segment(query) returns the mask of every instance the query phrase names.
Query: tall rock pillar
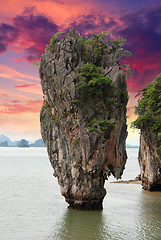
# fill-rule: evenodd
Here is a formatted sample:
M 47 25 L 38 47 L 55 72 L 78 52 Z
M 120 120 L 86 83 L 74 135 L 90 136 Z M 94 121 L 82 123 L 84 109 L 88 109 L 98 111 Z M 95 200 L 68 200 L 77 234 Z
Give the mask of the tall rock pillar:
M 41 126 L 41 134 L 46 145 L 51 164 L 54 170 L 54 175 L 58 180 L 62 194 L 72 208 L 83 209 L 102 209 L 102 202 L 106 192 L 104 185 L 105 181 L 111 173 L 115 178 L 120 178 L 123 172 L 127 157 L 125 147 L 125 141 L 127 136 L 126 123 L 126 106 L 128 98 L 125 78 L 113 48 L 103 41 L 103 36 L 102 38 L 95 35 L 89 38 L 82 37 L 73 30 L 69 30 L 71 31 L 63 38 L 56 37 L 51 40 L 51 44 L 47 47 L 45 53 L 42 57 L 40 65 L 40 75 L 43 93 L 44 101 L 40 116 Z

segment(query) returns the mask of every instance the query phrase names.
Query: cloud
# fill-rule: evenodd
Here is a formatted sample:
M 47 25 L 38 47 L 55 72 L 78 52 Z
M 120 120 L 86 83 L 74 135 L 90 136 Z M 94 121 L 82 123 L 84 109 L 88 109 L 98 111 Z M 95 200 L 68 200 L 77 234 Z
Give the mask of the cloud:
M 24 84 L 26 85 L 15 86 L 14 88 L 20 91 L 34 95 L 32 94 L 34 94 L 42 96 L 42 92 L 41 85 L 39 84 Z
M 29 83 L 29 79 L 30 81 L 32 80 L 40 82 L 40 79 L 37 77 L 35 77 L 29 74 L 25 74 L 18 71 L 10 67 L 3 64 L 0 64 L 0 78 L 7 79 L 11 79 L 17 81 L 28 83 Z
M 25 9 L 22 13 L 18 15 L 13 18 L 13 25 L 7 25 L 6 29 L 3 33 L 3 39 L 11 35 L 10 32 L 15 33 L 9 40 L 5 42 L 5 47 L 3 47 L 3 42 L 0 41 L 0 45 L 4 52 L 10 44 L 12 46 L 13 50 L 17 51 L 18 49 L 24 52 L 24 56 L 22 59 L 18 58 L 18 59 L 14 58 L 13 60 L 19 62 L 23 61 L 25 59 L 31 63 L 35 60 L 39 60 L 46 47 L 53 35 L 61 29 L 67 30 L 72 28 L 76 29 L 79 33 L 85 34 L 94 32 L 97 33 L 101 31 L 108 31 L 112 29 L 118 25 L 117 20 L 97 11 L 92 12 L 88 10 L 85 14 L 80 15 L 77 8 L 77 13 L 74 17 L 70 17 L 64 26 L 60 26 L 47 17 L 43 15 L 38 14 L 35 7 L 31 7 Z
M 122 64 L 126 63 L 130 65 L 132 74 L 132 77 L 127 78 L 128 89 L 131 91 L 137 91 L 144 87 L 158 75 L 161 71 L 161 31 L 161 4 L 145 8 L 137 10 L 137 12 L 133 12 L 129 13 L 125 12 L 120 18 L 118 15 L 118 19 L 105 16 L 106 15 L 98 12 L 94 12 L 90 14 L 80 16 L 75 19 L 73 18 L 71 24 L 70 22 L 69 28 L 75 28 L 79 32 L 83 34 L 88 34 L 92 32 L 96 33 L 105 31 L 112 34 L 116 37 L 122 37 L 128 40 L 124 48 L 132 52 L 132 57 L 124 58 L 121 60 Z
M 1 96 L 6 97 L 4 98 L 8 97 L 7 98 L 9 97 L 8 92 L 3 90 L 4 89 L 0 89 L 0 92 Z
M 128 89 L 131 91 L 137 91 L 144 87 L 158 75 L 161 70 L 161 61 L 160 63 L 161 55 L 161 4 L 156 6 L 144 8 L 135 12 L 127 13 L 126 11 L 120 18 L 118 15 L 118 19 L 105 16 L 106 15 L 98 12 L 94 12 L 90 14 L 80 16 L 75 19 L 73 18 L 71 24 L 70 22 L 69 28 L 75 28 L 79 32 L 83 34 L 88 34 L 92 32 L 96 33 L 105 31 L 112 34 L 116 37 L 122 37 L 128 40 L 124 48 L 132 52 L 132 57 L 124 58 L 121 60 L 122 64 L 127 63 L 131 66 L 132 77 L 127 78 Z
M 46 45 L 54 34 L 58 31 L 58 27 L 56 24 L 46 17 L 42 15 L 35 15 L 35 8 L 29 8 L 20 15 L 17 15 L 17 16 L 13 18 L 13 25 L 9 25 L 2 23 L 0 26 L 0 53 L 1 53 L 7 50 L 8 46 L 11 45 L 15 47 L 16 49 L 19 48 L 19 50 L 24 51 L 24 59 L 25 59 L 30 62 L 40 59 L 42 53 L 44 52 Z M 21 61 L 19 58 L 17 61 Z
M 14 114 L 31 113 L 35 113 L 40 112 L 40 110 L 42 106 L 43 101 L 39 100 L 32 101 L 28 101 L 25 105 L 25 102 L 24 104 L 20 104 L 19 101 L 15 100 L 13 101 L 12 102 L 12 103 L 5 104 L 1 104 L 0 107 L 0 113 L 3 114 Z
M 15 87 L 16 89 L 27 88 L 33 86 L 37 86 L 37 84 L 24 84 L 26 85 L 16 86 Z
M 75 19 L 73 19 L 68 28 L 68 29 L 73 28 L 79 32 L 79 33 L 83 34 L 96 33 L 101 32 L 113 30 L 111 29 L 115 27 L 119 24 L 118 23 L 114 18 L 107 18 L 104 14 L 97 12 L 95 12 L 90 14 L 80 16 Z
M 160 42 L 161 38 L 161 5 L 159 5 L 159 6 L 142 10 L 137 13 L 128 14 L 122 17 L 121 19 L 127 27 L 123 30 L 117 33 L 124 36 L 128 39 L 128 43 L 129 47 L 137 49 L 137 51 L 143 51 L 141 52 L 145 57 L 145 54 L 154 54 L 158 52 L 161 52 L 161 46 Z
M 17 92 L 12 90 L 13 89 L 6 89 L 8 90 L 1 88 L 0 90 L 1 102 L 2 106 L 4 104 L 6 104 L 6 102 L 10 104 L 10 103 L 15 102 L 23 103 L 24 102 L 28 102 L 34 99 L 35 96 L 32 97 L 24 94 L 21 94 L 21 91 Z
M 93 32 L 97 33 L 105 31 L 111 33 L 115 36 L 120 36 L 127 39 L 127 43 L 124 47 L 132 52 L 133 56 L 122 61 L 129 63 L 132 70 L 132 78 L 127 78 L 129 89 L 139 89 L 143 87 L 155 77 L 160 72 L 161 62 L 160 64 L 161 54 L 161 5 L 156 5 L 158 6 L 149 7 L 131 13 L 123 12 L 121 17 L 110 17 L 109 11 L 106 13 L 98 9 L 92 11 L 88 9 L 80 14 L 77 10 L 76 14 L 69 18 L 64 25 L 64 31 L 66 31 L 71 28 L 75 28 L 79 32 L 83 34 L 89 34 Z M 30 62 L 40 59 L 41 54 L 43 53 L 46 45 L 54 34 L 62 28 L 63 26 L 60 26 L 46 16 L 38 14 L 38 13 L 35 7 L 31 7 L 25 9 L 22 13 L 13 18 L 13 25 L 1 24 L 1 28 L 2 32 L 0 40 L 0 50 L 1 52 L 6 50 L 8 45 L 14 46 L 24 52 L 24 58 L 20 59 L 14 59 L 14 61 L 23 61 L 24 59 Z M 67 4 L 63 1 L 62 1 L 63 8 Z M 56 6 L 62 10 L 61 5 L 57 4 Z M 102 4 L 106 3 L 102 0 Z M 118 4 L 118 0 L 114 2 Z M 4 39 L 8 39 L 5 43 Z
M 142 88 L 156 77 L 161 71 L 161 39 L 161 4 L 156 7 L 146 8 L 135 13 L 127 14 L 120 18 L 123 23 L 124 27 L 121 31 L 117 31 L 117 35 L 126 38 L 127 42 L 126 46 L 128 50 L 132 51 L 133 56 L 126 61 L 131 65 L 132 72 L 132 76 L 133 82 L 131 90 L 134 86 L 137 90 Z
M 22 102 L 23 101 L 16 100 L 12 100 L 11 103 L 17 103 L 17 104 Z
M 19 62 L 17 63 L 22 62 L 25 60 L 22 58 L 12 58 L 11 60 L 15 62 Z
M 34 60 L 39 59 L 45 48 L 47 43 L 49 43 L 49 41 L 54 34 L 58 31 L 58 26 L 54 23 L 44 16 L 34 15 L 33 12 L 29 12 L 29 14 L 27 15 L 19 15 L 14 18 L 13 21 L 14 26 L 17 26 L 18 31 L 20 36 L 18 42 L 17 41 L 18 46 L 22 48 L 24 50 L 26 59 L 29 61 L 33 61 Z
M 7 50 L 7 46 L 17 39 L 18 35 L 18 33 L 17 29 L 13 26 L 3 23 L 0 26 L 0 53 L 1 53 Z

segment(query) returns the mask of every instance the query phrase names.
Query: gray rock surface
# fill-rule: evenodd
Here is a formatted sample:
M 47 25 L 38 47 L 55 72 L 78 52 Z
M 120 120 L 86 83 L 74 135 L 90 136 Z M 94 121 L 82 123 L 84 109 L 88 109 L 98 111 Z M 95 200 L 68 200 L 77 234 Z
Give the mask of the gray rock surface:
M 156 151 L 157 146 L 158 147 L 157 134 L 148 130 L 146 131 L 142 131 L 141 134 L 140 139 L 139 160 L 140 169 L 142 184 L 144 190 L 151 190 L 149 191 L 157 190 L 161 190 L 161 160 L 158 155 Z
M 86 99 L 81 99 L 79 104 L 74 101 L 80 97 L 76 90 L 76 83 L 74 79 L 77 71 L 75 67 L 79 67 L 88 62 L 84 60 L 82 52 L 82 45 L 78 40 L 82 37 L 73 30 L 70 30 L 70 32 L 65 38 L 58 41 L 51 47 L 47 47 L 45 53 L 42 57 L 40 65 L 40 75 L 43 93 L 44 101 L 40 116 L 41 128 L 41 133 L 47 149 L 51 164 L 54 170 L 54 176 L 58 178 L 58 182 L 62 193 L 70 207 L 80 209 L 102 209 L 102 202 L 106 192 L 104 185 L 105 181 L 111 173 L 116 179 L 120 178 L 123 172 L 127 157 L 125 147 L 125 141 L 127 136 L 126 123 L 126 108 L 127 100 L 122 100 L 127 93 L 127 88 L 125 78 L 117 60 L 110 46 L 101 49 L 101 55 L 91 57 L 91 61 L 102 68 L 102 73 L 112 79 L 112 83 L 114 91 L 110 93 L 115 103 L 108 108 L 107 104 L 105 105 L 103 97 L 93 95 L 93 96 Z M 98 124 L 100 120 L 109 121 L 109 126 L 103 130 Z M 92 118 L 97 120 L 92 126 L 94 130 L 89 130 L 89 124 Z M 90 50 L 92 55 L 92 46 Z

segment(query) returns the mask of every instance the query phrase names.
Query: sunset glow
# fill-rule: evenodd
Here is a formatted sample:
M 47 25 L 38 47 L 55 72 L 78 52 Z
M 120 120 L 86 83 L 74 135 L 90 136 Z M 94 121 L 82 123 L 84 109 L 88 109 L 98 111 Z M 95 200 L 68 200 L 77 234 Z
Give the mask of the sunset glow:
M 73 28 L 82 34 L 105 32 L 112 33 L 114 37 L 122 37 L 128 40 L 124 48 L 132 52 L 132 57 L 127 57 L 121 61 L 130 65 L 132 76 L 127 78 L 127 82 L 129 94 L 129 99 L 127 117 L 129 134 L 127 143 L 134 145 L 138 144 L 138 132 L 130 129 L 130 124 L 136 117 L 134 113 L 134 106 L 138 100 L 134 96 L 161 72 L 161 32 L 160 28 L 161 24 L 161 6 L 160 1 L 130 1 L 126 0 L 122 1 L 117 0 L 113 1 L 107 0 L 94 0 L 80 1 L 68 0 L 28 1 L 9 0 L 0 2 L 0 83 L 0 134 L 4 134 L 13 139 L 19 139 L 21 136 L 30 140 L 35 140 L 40 137 L 39 116 L 43 100 L 39 76 L 38 73 L 38 67 L 33 66 L 32 61 L 39 60 L 44 52 L 46 46 L 54 34 L 59 31 L 66 31 L 71 28 Z

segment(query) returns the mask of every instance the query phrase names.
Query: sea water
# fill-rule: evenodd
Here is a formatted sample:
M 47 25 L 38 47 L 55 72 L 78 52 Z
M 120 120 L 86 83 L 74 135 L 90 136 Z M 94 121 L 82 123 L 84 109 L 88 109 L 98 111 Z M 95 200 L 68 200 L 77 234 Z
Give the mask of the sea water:
M 68 209 L 63 197 L 61 196 L 59 187 L 56 178 L 53 177 L 53 171 L 48 159 L 47 153 L 45 148 L 0 148 L 0 240 L 161 240 L 161 193 L 157 192 L 150 193 L 143 191 L 141 185 L 133 184 L 110 183 L 114 180 L 111 176 L 105 185 L 107 193 L 103 203 L 103 211 L 81 211 Z M 134 179 L 139 173 L 139 168 L 137 160 L 138 148 L 127 149 L 128 155 L 128 159 L 122 180 Z

